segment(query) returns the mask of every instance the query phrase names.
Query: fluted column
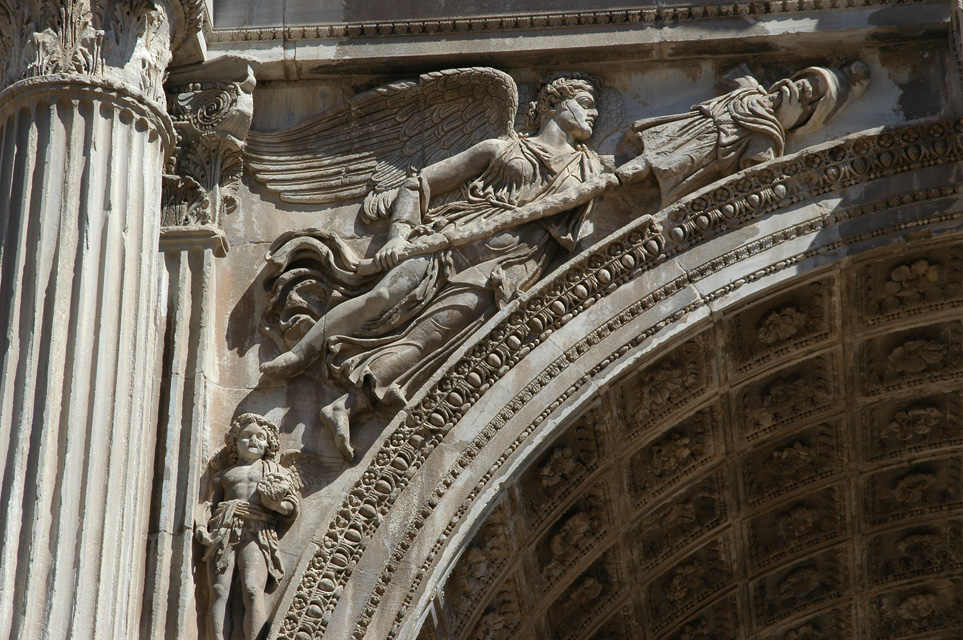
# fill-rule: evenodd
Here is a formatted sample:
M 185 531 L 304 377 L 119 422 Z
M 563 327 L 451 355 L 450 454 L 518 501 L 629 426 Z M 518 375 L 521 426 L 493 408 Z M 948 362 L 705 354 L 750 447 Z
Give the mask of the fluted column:
M 157 417 L 159 296 L 157 255 L 163 168 L 173 140 L 161 82 L 171 55 L 171 8 L 151 0 L 0 0 L 0 60 L 3 64 L 0 100 L 0 438 L 0 503 L 6 511 L 0 519 L 0 638 L 136 638 L 144 593 L 147 530 Z

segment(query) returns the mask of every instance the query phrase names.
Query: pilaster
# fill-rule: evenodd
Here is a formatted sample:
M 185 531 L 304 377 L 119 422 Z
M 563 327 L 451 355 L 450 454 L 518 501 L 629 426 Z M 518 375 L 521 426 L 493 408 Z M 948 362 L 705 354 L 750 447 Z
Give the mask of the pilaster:
M 223 216 L 235 209 L 234 193 L 240 178 L 241 152 L 253 111 L 254 74 L 249 60 L 227 57 L 172 74 L 168 87 L 168 102 L 178 141 L 164 174 L 161 239 L 163 283 L 166 288 L 163 328 L 162 384 L 149 535 L 148 576 L 142 638 L 171 640 L 197 637 L 198 599 L 195 593 L 194 510 L 200 496 L 199 484 L 208 458 L 210 392 L 216 373 L 212 312 L 215 306 L 216 276 L 215 260 L 228 255 L 228 241 L 220 227 Z

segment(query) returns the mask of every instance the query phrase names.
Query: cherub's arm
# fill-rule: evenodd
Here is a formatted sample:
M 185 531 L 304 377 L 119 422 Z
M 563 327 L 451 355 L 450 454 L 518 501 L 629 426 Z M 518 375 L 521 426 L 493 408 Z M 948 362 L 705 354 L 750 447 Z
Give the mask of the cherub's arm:
M 208 494 L 205 501 L 198 505 L 195 515 L 194 529 L 197 540 L 205 545 L 209 545 L 213 543 L 208 528 L 208 524 L 211 518 L 213 508 L 223 499 L 224 493 L 222 478 L 222 472 L 216 472 L 209 482 Z
M 432 195 L 442 194 L 456 188 L 481 174 L 504 147 L 505 141 L 497 138 L 483 141 L 462 152 L 431 165 L 418 173 L 409 176 L 401 186 L 392 206 L 391 223 L 386 244 L 377 253 L 375 258 L 383 269 L 388 269 L 398 262 L 399 252 L 406 244 L 412 229 L 420 224 Z

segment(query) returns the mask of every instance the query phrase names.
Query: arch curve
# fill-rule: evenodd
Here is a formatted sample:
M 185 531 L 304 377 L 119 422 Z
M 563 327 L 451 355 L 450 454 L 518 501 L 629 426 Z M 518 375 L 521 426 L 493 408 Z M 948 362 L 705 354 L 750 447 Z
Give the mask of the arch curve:
M 963 370 L 958 307 L 963 303 L 960 186 L 961 123 L 953 119 L 858 134 L 751 169 L 709 187 L 650 218 L 644 217 L 573 259 L 483 327 L 397 418 L 362 461 L 365 471 L 303 557 L 271 634 L 277 638 L 366 637 L 461 639 L 551 634 L 573 640 L 619 627 L 608 636 L 671 637 L 687 624 L 724 625 L 729 614 L 753 633 L 775 637 L 797 624 L 851 624 L 854 602 L 873 611 L 878 628 L 917 624 L 899 617 L 900 604 L 916 597 L 927 611 L 949 611 L 963 600 L 958 566 L 935 560 L 934 587 L 920 588 L 917 569 L 891 584 L 856 570 L 874 546 L 889 550 L 934 516 L 944 528 L 959 525 L 952 483 L 959 483 L 960 443 L 950 428 Z M 844 524 L 817 539 L 758 555 L 752 526 L 768 532 L 793 503 L 825 494 Z M 767 481 L 746 474 L 778 451 L 788 461 L 803 456 L 829 456 L 812 481 L 765 498 Z M 646 526 L 655 514 L 709 527 L 688 532 L 659 552 L 645 550 Z M 882 433 L 902 410 L 909 425 L 933 420 L 941 435 L 889 451 Z M 895 487 L 902 496 L 924 502 L 918 521 L 886 514 L 902 505 Z M 603 532 L 578 545 L 567 539 L 584 530 Z M 685 509 L 671 501 L 702 491 Z M 766 600 L 769 591 L 793 595 L 783 601 Z M 662 469 L 677 482 L 662 482 L 652 470 Z M 583 618 L 565 617 L 581 607 Z

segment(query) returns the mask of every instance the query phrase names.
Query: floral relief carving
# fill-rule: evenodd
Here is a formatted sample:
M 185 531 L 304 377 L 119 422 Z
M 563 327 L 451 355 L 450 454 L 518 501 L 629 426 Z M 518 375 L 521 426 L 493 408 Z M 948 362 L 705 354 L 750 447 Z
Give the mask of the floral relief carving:
M 909 340 L 893 349 L 887 359 L 887 366 L 897 372 L 919 373 L 937 365 L 944 359 L 944 348 L 941 343 L 933 340 Z
M 573 477 L 577 469 L 585 466 L 576 460 L 571 449 L 563 446 L 554 448 L 539 468 L 539 472 L 542 486 L 548 488 L 553 487 Z
M 872 611 L 874 618 L 872 631 L 874 640 L 885 640 L 954 628 L 958 631 L 963 623 L 963 583 L 957 580 L 933 580 L 924 586 L 887 593 L 872 599 Z
M 936 483 L 937 479 L 935 475 L 927 473 L 910 473 L 896 480 L 892 488 L 892 494 L 896 501 L 905 506 L 913 506 L 922 502 L 927 494 L 929 489 Z
M 725 493 L 727 485 L 726 474 L 718 470 L 641 518 L 638 537 L 644 567 L 647 571 L 663 560 L 673 551 L 682 547 L 695 538 L 724 523 L 727 515 Z
M 917 299 L 926 294 L 940 278 L 940 265 L 931 263 L 925 259 L 920 259 L 910 264 L 901 264 L 892 271 L 889 279 L 883 287 L 886 294 L 900 298 L 906 298 Z
M 641 448 L 632 458 L 630 465 L 634 480 L 634 489 L 637 493 L 640 505 L 648 502 L 664 492 L 670 486 L 709 462 L 717 450 L 716 436 L 713 430 L 718 428 L 718 409 L 715 405 L 700 411 L 648 445 Z
M 788 291 L 740 310 L 724 321 L 729 369 L 733 376 L 742 376 L 763 364 L 808 346 L 824 341 L 837 331 L 837 281 L 835 277 L 826 277 L 818 280 L 793 287 Z
M 860 346 L 861 383 L 867 395 L 873 395 L 935 381 L 957 378 L 963 369 L 963 326 L 957 322 L 946 322 L 882 336 L 863 342 Z
M 893 259 L 881 264 L 869 263 L 859 268 L 857 291 L 859 317 L 863 321 L 871 324 L 904 316 L 911 312 L 916 312 L 928 309 L 936 310 L 958 306 L 963 302 L 963 246 L 952 244 L 942 246 L 914 256 L 905 256 Z
M 542 574 L 545 580 L 543 590 L 550 588 L 563 574 L 588 553 L 607 533 L 611 518 L 608 512 L 606 496 L 612 494 L 607 484 L 603 483 L 591 489 L 560 517 L 556 524 L 549 529 L 538 545 L 537 556 L 542 566 Z
M 807 319 L 805 315 L 793 306 L 787 306 L 780 309 L 771 311 L 760 323 L 757 334 L 759 339 L 763 344 L 771 345 L 788 340 L 798 334 L 806 324 Z
M 892 440 L 902 443 L 909 443 L 929 439 L 934 432 L 941 429 L 943 416 L 941 411 L 934 407 L 909 407 L 894 414 L 892 420 L 879 436 L 884 440 Z
M 653 631 L 659 631 L 666 627 L 725 587 L 732 578 L 732 568 L 728 538 L 718 537 L 677 563 L 652 581 L 647 590 L 648 603 Z
M 907 518 L 923 513 L 947 510 L 959 505 L 963 499 L 961 494 L 963 480 L 960 458 L 943 458 L 920 463 L 909 468 L 903 467 L 878 473 L 867 479 L 866 498 L 866 512 L 870 523 L 875 525 Z
M 777 428 L 805 418 L 818 411 L 827 409 L 836 401 L 834 380 L 836 376 L 835 356 L 823 355 L 763 380 L 747 385 L 742 392 L 742 410 L 736 418 L 745 422 L 746 438 L 752 440 Z
M 884 533 L 872 539 L 868 547 L 870 574 L 875 584 L 893 582 L 915 576 L 935 574 L 960 567 L 963 562 L 963 536 L 961 530 L 961 523 L 956 520 L 925 527 L 916 527 Z
M 960 421 L 960 397 L 958 392 L 948 392 L 937 395 L 922 397 L 910 403 L 903 401 L 891 401 L 881 406 L 871 406 L 862 412 L 862 421 L 865 426 L 864 441 L 870 460 L 897 456 L 909 451 L 916 451 L 963 442 L 963 433 L 949 427 Z
M 522 621 L 522 613 L 519 606 L 517 589 L 513 580 L 497 591 L 475 624 L 473 630 L 465 637 L 471 640 L 504 640 L 509 639 Z
M 623 386 L 621 393 L 627 426 L 632 433 L 642 433 L 645 428 L 683 406 L 706 389 L 711 379 L 711 353 L 706 334 L 687 342 L 648 368 L 639 376 Z
M 542 455 L 525 473 L 525 478 L 521 486 L 522 503 L 529 527 L 534 529 L 563 501 L 572 494 L 573 490 L 596 468 L 599 459 L 596 438 L 597 420 L 602 418 L 594 414 L 590 414 L 571 429 L 566 436 Z
M 829 487 L 815 494 L 760 514 L 749 522 L 751 565 L 755 567 L 766 566 L 788 555 L 842 535 L 843 531 L 843 506 L 839 498 L 841 488 Z
M 759 580 L 752 588 L 752 592 L 758 627 L 767 626 L 798 612 L 812 607 L 818 603 L 839 598 L 848 581 L 848 577 L 844 553 L 842 549 L 830 549 L 782 570 L 770 574 Z
M 756 447 L 748 454 L 743 465 L 747 502 L 753 505 L 768 500 L 835 473 L 842 472 L 844 455 L 840 434 L 840 425 L 835 421 L 816 425 L 791 436 L 781 439 L 770 445 Z
M 586 570 L 575 578 L 550 606 L 547 621 L 555 637 L 561 640 L 566 640 L 577 636 L 591 620 L 611 602 L 618 594 L 621 583 L 620 570 L 620 559 L 616 548 L 607 551 Z

